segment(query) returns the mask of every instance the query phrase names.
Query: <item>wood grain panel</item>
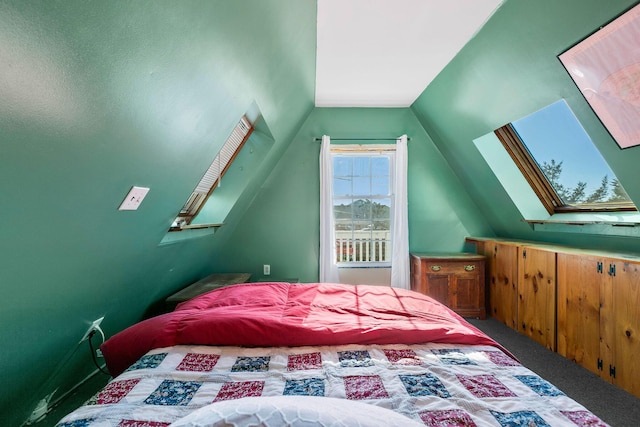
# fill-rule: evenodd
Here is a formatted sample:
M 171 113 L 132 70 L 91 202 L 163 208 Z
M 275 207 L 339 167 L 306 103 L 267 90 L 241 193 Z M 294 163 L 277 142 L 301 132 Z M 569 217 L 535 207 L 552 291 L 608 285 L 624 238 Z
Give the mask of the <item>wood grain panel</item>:
M 518 273 L 518 324 L 520 332 L 528 336 L 549 349 L 555 351 L 556 347 L 555 333 L 556 311 L 556 252 L 524 246 L 519 248 Z
M 518 250 L 517 246 L 497 243 L 492 246 L 492 254 L 490 258 L 490 291 L 490 305 L 491 315 L 514 330 L 518 330 L 517 319 L 518 296 L 517 291 L 517 270 Z
M 567 358 L 600 375 L 602 371 L 598 363 L 600 356 L 600 292 L 601 282 L 607 276 L 603 273 L 604 267 L 604 262 L 602 258 L 562 253 L 557 254 L 557 352 Z
M 613 264 L 615 268 L 615 275 L 612 275 L 613 314 L 615 315 L 613 334 L 615 376 L 613 382 L 617 385 L 640 398 L 640 364 L 638 360 L 640 353 L 640 316 L 638 316 L 638 310 L 640 306 L 640 264 L 618 262 Z

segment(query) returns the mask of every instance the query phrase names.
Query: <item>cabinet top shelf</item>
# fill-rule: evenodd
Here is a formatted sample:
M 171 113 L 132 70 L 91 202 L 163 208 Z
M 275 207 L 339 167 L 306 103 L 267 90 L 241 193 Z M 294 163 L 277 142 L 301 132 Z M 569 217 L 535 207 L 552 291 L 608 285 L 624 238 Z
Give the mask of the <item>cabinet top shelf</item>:
M 640 252 L 635 253 L 627 252 L 623 253 L 614 251 L 580 248 L 551 243 L 501 238 L 477 237 L 467 237 L 465 242 L 476 244 L 480 242 L 492 242 L 509 245 L 534 248 L 559 253 L 596 256 L 616 259 L 625 262 L 640 263 Z
M 424 259 L 443 260 L 483 260 L 486 258 L 482 255 L 471 253 L 411 253 L 411 256 L 418 258 Z

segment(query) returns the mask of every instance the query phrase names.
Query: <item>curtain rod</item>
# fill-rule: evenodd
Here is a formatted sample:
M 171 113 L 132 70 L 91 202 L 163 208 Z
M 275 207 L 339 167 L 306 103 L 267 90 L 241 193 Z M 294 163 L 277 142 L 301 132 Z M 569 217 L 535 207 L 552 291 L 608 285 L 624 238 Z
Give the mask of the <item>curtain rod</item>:
M 330 137 L 331 141 L 395 141 L 400 138 L 397 137 L 387 138 L 338 138 Z M 315 137 L 314 141 L 318 142 L 322 141 L 322 138 Z M 411 138 L 407 137 L 407 141 L 411 141 Z

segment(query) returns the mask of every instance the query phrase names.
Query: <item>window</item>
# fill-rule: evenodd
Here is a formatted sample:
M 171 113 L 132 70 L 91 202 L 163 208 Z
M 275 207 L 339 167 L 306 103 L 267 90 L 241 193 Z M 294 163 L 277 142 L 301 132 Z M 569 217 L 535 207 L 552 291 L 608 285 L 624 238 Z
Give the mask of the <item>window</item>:
M 623 211 L 636 210 L 629 197 L 584 130 L 563 99 L 524 118 L 513 122 L 494 131 L 549 213 L 592 211 Z
M 334 215 L 336 244 L 335 251 L 336 261 L 339 265 L 346 266 L 352 264 L 360 266 L 391 266 L 391 215 L 393 211 L 392 178 L 395 152 L 377 146 L 360 146 L 356 149 L 345 148 L 341 146 L 332 149 L 333 171 L 333 192 L 332 196 Z
M 189 227 L 192 221 L 197 215 L 209 196 L 219 184 L 222 177 L 229 167 L 253 131 L 253 126 L 246 116 L 243 116 L 238 123 L 216 156 L 194 191 L 180 211 L 178 215 L 171 226 L 170 231 L 178 231 Z

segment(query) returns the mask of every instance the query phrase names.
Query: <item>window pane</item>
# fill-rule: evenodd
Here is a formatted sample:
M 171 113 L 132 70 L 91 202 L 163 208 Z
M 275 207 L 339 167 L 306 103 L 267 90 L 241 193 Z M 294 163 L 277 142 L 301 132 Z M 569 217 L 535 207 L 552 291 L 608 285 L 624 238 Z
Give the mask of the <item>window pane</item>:
M 334 217 L 336 221 L 341 220 L 347 220 L 351 221 L 352 217 L 352 206 L 351 208 L 352 200 L 350 199 L 334 199 Z
M 350 219 L 344 219 L 342 220 L 335 220 L 335 230 L 338 231 L 346 231 L 351 232 L 354 228 L 353 221 Z
M 334 176 L 333 185 L 333 192 L 334 196 L 339 197 L 350 195 L 352 194 L 352 177 L 350 176 L 340 177 L 342 176 Z
M 354 176 L 353 181 L 354 195 L 372 195 L 371 188 L 371 179 L 369 176 L 365 177 L 358 177 Z
M 370 158 L 368 157 L 353 157 L 353 176 L 362 176 L 367 177 L 371 175 L 371 171 Z
M 333 169 L 334 176 L 352 176 L 352 157 L 344 156 L 334 156 Z
M 390 220 L 386 219 L 388 220 L 374 220 L 373 223 L 373 228 L 374 230 L 378 230 L 389 231 L 390 229 Z
M 371 200 L 366 199 L 357 199 L 352 205 L 354 223 L 366 222 L 366 224 L 361 224 L 364 226 L 368 226 L 371 218 Z
M 371 168 L 372 172 L 372 175 L 377 176 L 389 176 L 389 169 L 390 161 L 389 157 L 385 156 L 384 157 L 374 157 L 372 160 L 372 164 Z
M 380 199 L 382 200 L 377 200 L 373 202 L 372 209 L 372 218 L 375 222 L 375 220 L 387 220 L 387 223 L 390 218 L 390 207 L 391 203 L 390 199 Z
M 371 195 L 390 195 L 390 184 L 389 177 L 387 176 L 385 177 L 373 177 L 372 182 Z
M 630 200 L 612 172 L 564 100 L 561 100 L 522 119 L 512 122 L 513 127 L 544 174 L 559 196 L 565 204 L 599 203 L 626 201 Z

